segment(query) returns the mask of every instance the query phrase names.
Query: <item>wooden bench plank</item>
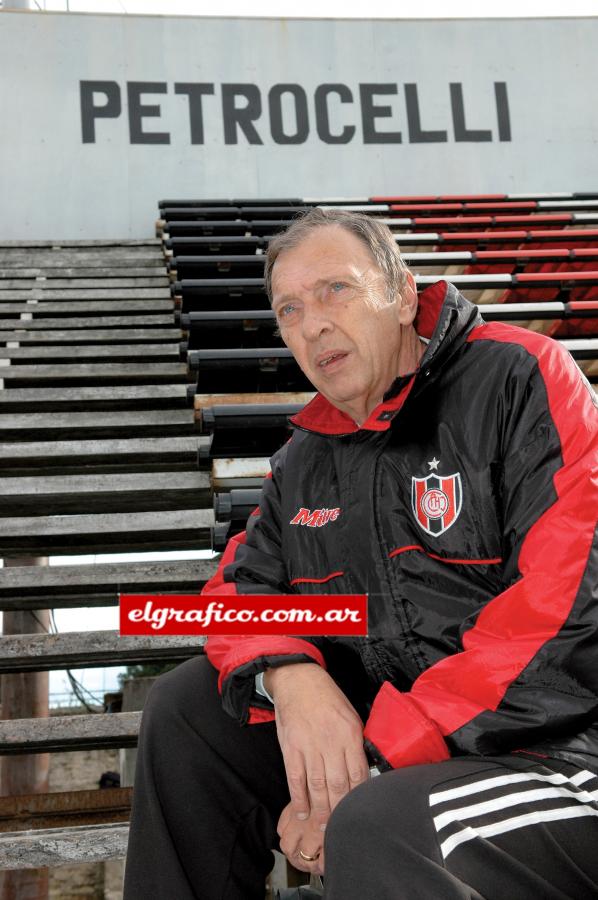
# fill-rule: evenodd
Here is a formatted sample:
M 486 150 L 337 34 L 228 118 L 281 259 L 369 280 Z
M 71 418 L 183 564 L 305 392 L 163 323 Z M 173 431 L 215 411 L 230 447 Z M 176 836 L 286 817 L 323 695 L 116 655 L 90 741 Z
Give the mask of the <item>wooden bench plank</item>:
M 58 249 L 67 248 L 96 248 L 100 251 L 104 251 L 108 248 L 135 247 L 160 247 L 162 242 L 158 238 L 132 239 L 80 239 L 58 240 L 54 239 L 46 240 L 6 240 L 0 241 L 0 250 L 13 250 L 31 248 L 54 248 Z
M 8 292 L 0 292 L 0 315 L 5 316 L 11 315 L 32 314 L 37 316 L 64 313 L 70 316 L 103 313 L 111 314 L 115 312 L 120 314 L 145 312 L 152 313 L 174 311 L 174 301 L 170 299 L 157 299 L 145 300 L 111 299 L 88 301 L 74 298 L 68 302 L 56 301 L 45 302 L 45 298 L 13 302 L 12 295 L 8 299 Z
M 84 329 L 89 328 L 97 329 L 138 326 L 142 323 L 145 329 L 152 325 L 159 327 L 172 326 L 173 320 L 172 315 L 144 315 L 142 319 L 138 316 L 97 316 L 89 318 L 75 317 L 75 311 L 73 311 L 73 319 L 67 318 L 61 318 L 30 320 L 0 319 L 0 331 L 38 330 L 57 329 L 65 330 L 76 327 L 84 337 Z
M 131 300 L 170 299 L 171 295 L 168 287 L 132 288 L 81 288 L 67 289 L 37 288 L 23 290 L 17 289 L 2 292 L 0 300 L 4 301 L 4 294 L 12 300 L 65 301 L 76 303 L 85 300 L 103 300 L 112 299 L 118 301 Z
M 112 380 L 131 379 L 142 380 L 156 379 L 172 381 L 176 379 L 188 383 L 190 378 L 186 364 L 182 363 L 85 363 L 47 365 L 38 364 L 10 366 L 6 365 L 0 366 L 0 377 L 4 382 L 47 381 L 64 379 L 91 380 L 106 382 Z
M 196 461 L 199 446 L 209 439 L 198 436 L 190 437 L 130 439 L 119 439 L 103 441 L 40 441 L 25 443 L 0 443 L 0 465 L 6 470 L 29 467 L 45 467 L 48 475 L 55 474 L 55 466 L 72 465 L 84 465 L 90 468 L 109 463 L 116 465 L 163 463 L 165 467 L 170 463 L 183 463 L 192 464 Z
M 20 267 L 0 267 L 0 279 L 19 278 L 36 278 L 95 279 L 99 277 L 122 278 L 143 278 L 166 277 L 169 282 L 171 277 L 165 274 L 164 263 L 162 259 L 159 265 L 157 260 L 153 265 L 139 266 L 112 266 L 100 277 L 97 266 L 85 267 L 52 266 L 42 267 L 38 266 Z
M 194 415 L 188 407 L 187 394 L 187 385 L 179 384 L 111 386 L 48 388 L 13 388 L 9 390 L 0 390 L 0 411 L 19 413 L 22 408 L 30 414 L 35 411 L 44 412 L 63 410 L 78 411 L 121 409 L 139 410 L 144 409 L 156 410 L 158 408 L 168 406 L 164 413 L 168 416 L 171 412 L 180 415 L 177 421 L 192 424 Z M 4 427 L 26 427 L 27 419 L 18 419 L 19 425 L 11 426 L 7 419 L 0 417 L 0 429 L 4 437 Z M 51 427 L 57 418 L 53 415 L 39 421 L 41 427 Z M 180 418 L 181 407 L 186 407 L 186 418 Z
M 150 342 L 161 341 L 181 341 L 181 332 L 179 328 L 123 328 L 103 329 L 72 327 L 72 322 L 62 323 L 67 327 L 63 328 L 58 327 L 48 332 L 44 331 L 39 332 L 22 330 L 21 324 L 12 320 L 8 330 L 0 330 L 0 341 L 34 345 L 63 343 L 67 344 L 88 343 L 92 341 L 105 342 L 112 344 L 130 341 Z M 136 317 L 135 322 L 140 323 Z
M 118 262 L 122 265 L 143 260 L 149 260 L 154 265 L 163 264 L 164 258 L 164 252 L 161 247 L 137 246 L 139 247 L 83 248 L 34 248 L 0 249 L 0 265 L 9 266 L 23 264 L 31 266 L 44 264 L 53 266 L 64 265 L 101 265 L 103 269 L 112 262 Z
M 217 405 L 260 404 L 274 404 L 297 403 L 306 404 L 315 397 L 315 392 L 241 393 L 236 392 L 227 394 L 213 393 L 197 393 L 194 397 L 194 408 L 198 410 Z
M 99 257 L 108 257 L 115 254 L 158 253 L 162 252 L 162 242 L 154 237 L 151 241 L 141 241 L 136 244 L 114 240 L 103 243 L 92 241 L 86 244 L 81 243 L 50 241 L 37 244 L 32 243 L 24 244 L 0 244 L 0 253 L 4 255 L 13 256 L 17 255 L 30 256 L 42 253 L 58 256 L 67 254 L 76 256 L 95 255 Z
M 5 441 L 13 438 L 18 441 L 27 440 L 51 439 L 64 440 L 70 438 L 82 438 L 141 437 L 163 436 L 169 434 L 187 435 L 197 433 L 198 428 L 193 419 L 193 413 L 187 409 L 147 409 L 142 411 L 124 410 L 77 412 L 5 414 L 0 417 L 0 430 Z
M 215 573 L 218 559 L 185 559 L 122 563 L 98 563 L 94 565 L 68 565 L 41 567 L 23 567 L 19 566 L 0 568 L 0 609 L 61 608 L 72 608 L 84 606 L 117 606 L 119 592 L 194 593 Z
M 265 457 L 245 458 L 239 457 L 237 458 L 227 458 L 215 459 L 212 464 L 211 481 L 213 491 L 221 491 L 233 488 L 259 488 L 271 470 L 269 459 Z
M 37 794 L 17 795 L 0 797 L 0 833 L 20 832 L 32 829 L 55 828 L 128 822 L 130 815 L 133 787 L 125 787 L 52 792 L 48 794 Z
M 91 514 L 122 512 L 139 512 L 194 508 L 212 503 L 209 474 L 195 470 L 190 472 L 142 473 L 136 472 L 103 474 L 16 476 L 0 479 L 0 515 L 18 516 L 71 514 L 87 512 Z
M 205 640 L 204 636 L 190 637 L 153 635 L 149 637 L 139 636 L 120 636 L 118 631 L 91 631 L 87 632 L 69 632 L 58 634 L 13 635 L 0 637 L 0 674 L 19 672 L 53 670 L 67 668 L 120 665 L 164 660 L 175 661 L 188 659 L 201 653 Z
M 19 832 L 11 832 L 0 835 L 0 869 L 19 869 L 66 865 L 95 862 L 125 857 L 129 828 L 123 824 L 113 825 L 93 825 Z
M 121 254 L 75 253 L 65 253 L 42 251 L 38 253 L 28 253 L 20 254 L 0 252 L 0 267 L 7 269 L 14 269 L 17 273 L 19 269 L 36 267 L 41 268 L 94 268 L 107 272 L 115 268 L 152 267 L 164 266 L 164 257 L 161 252 L 155 253 L 141 248 L 141 252 L 129 252 L 125 255 Z
M 99 345 L 49 345 L 18 347 L 0 347 L 0 359 L 36 360 L 69 358 L 73 360 L 84 359 L 88 357 L 124 358 L 131 357 L 170 357 L 178 361 L 181 357 L 178 343 L 162 344 L 118 344 L 105 346 Z
M 67 515 L 10 517 L 0 518 L 0 556 L 46 555 L 154 551 L 173 551 L 181 549 L 211 549 L 211 529 L 215 523 L 212 509 L 154 510 L 136 513 L 103 513 L 96 515 Z
M 120 277 L 107 275 L 83 278 L 79 276 L 69 278 L 63 274 L 60 269 L 56 276 L 36 275 L 26 275 L 21 271 L 18 278 L 14 278 L 14 272 L 5 277 L 2 273 L 6 270 L 0 270 L 0 292 L 4 291 L 23 290 L 27 287 L 38 290 L 43 294 L 47 290 L 67 290 L 72 291 L 84 289 L 102 290 L 107 288 L 116 289 L 151 288 L 169 289 L 169 279 L 164 272 L 158 269 L 155 276 Z
M 0 755 L 9 755 L 38 752 L 58 752 L 68 750 L 127 747 L 136 745 L 141 717 L 141 712 L 123 712 L 117 713 L 53 716 L 45 718 L 0 720 Z

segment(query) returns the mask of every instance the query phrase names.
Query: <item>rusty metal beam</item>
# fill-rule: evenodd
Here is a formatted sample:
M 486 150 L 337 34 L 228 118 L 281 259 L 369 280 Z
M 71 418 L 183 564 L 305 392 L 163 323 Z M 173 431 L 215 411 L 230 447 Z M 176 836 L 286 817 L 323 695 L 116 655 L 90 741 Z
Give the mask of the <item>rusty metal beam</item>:
M 75 826 L 127 822 L 130 816 L 132 797 L 132 787 L 59 792 L 43 795 L 32 794 L 8 797 L 0 797 L 0 833 L 28 830 L 42 828 L 61 828 Z

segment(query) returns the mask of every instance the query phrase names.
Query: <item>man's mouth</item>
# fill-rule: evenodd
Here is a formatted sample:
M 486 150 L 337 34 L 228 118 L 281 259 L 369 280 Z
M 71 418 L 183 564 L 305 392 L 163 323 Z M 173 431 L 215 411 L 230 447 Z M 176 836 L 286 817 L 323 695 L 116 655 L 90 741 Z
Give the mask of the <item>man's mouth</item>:
M 330 353 L 319 358 L 317 363 L 318 367 L 324 369 L 328 369 L 336 363 L 345 358 L 348 354 L 342 351 L 334 351 Z

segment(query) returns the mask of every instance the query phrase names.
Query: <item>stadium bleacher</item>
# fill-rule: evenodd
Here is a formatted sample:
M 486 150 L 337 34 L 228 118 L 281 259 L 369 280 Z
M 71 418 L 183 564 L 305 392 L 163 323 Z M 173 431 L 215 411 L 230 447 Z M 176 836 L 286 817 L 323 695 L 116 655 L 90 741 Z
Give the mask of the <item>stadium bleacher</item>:
M 534 195 L 430 196 L 335 199 L 205 200 L 163 200 L 156 232 L 163 242 L 177 318 L 185 334 L 180 350 L 197 376 L 196 397 L 203 396 L 197 405 L 202 432 L 211 436 L 208 444 L 201 447 L 200 465 L 229 459 L 229 483 L 237 454 L 246 459 L 267 457 L 286 435 L 282 420 L 296 409 L 290 394 L 309 389 L 276 333 L 276 325 L 264 290 L 263 273 L 267 242 L 301 212 L 314 206 L 352 210 L 376 216 L 390 226 L 420 289 L 442 278 L 453 283 L 467 298 L 479 304 L 487 321 L 508 321 L 552 336 L 563 343 L 592 382 L 598 381 L 598 225 L 598 194 L 568 194 Z M 243 518 L 217 494 L 215 547 L 222 550 L 226 537 L 236 532 Z M 220 398 L 209 399 L 207 384 L 217 379 L 220 394 L 232 397 L 228 411 Z M 263 391 L 276 394 L 267 404 L 258 402 Z
M 161 200 L 155 241 L 0 245 L 0 328 L 2 456 L 6 474 L 0 481 L 4 512 L 0 520 L 2 557 L 147 549 L 223 548 L 228 537 L 242 529 L 268 468 L 268 457 L 288 437 L 288 418 L 311 398 L 313 390 L 278 337 L 262 283 L 267 242 L 301 211 L 312 206 L 333 206 L 373 214 L 389 225 L 421 289 L 441 278 L 451 281 L 493 321 L 507 321 L 553 336 L 567 347 L 591 382 L 598 383 L 598 193 L 578 194 L 220 200 Z M 0 610 L 116 604 L 119 591 L 197 591 L 216 566 L 213 561 L 0 569 Z M 58 865 L 73 858 L 75 844 L 99 860 L 122 854 L 126 836 L 121 795 L 99 821 L 65 796 L 52 852 L 11 797 L 0 800 L 0 866 Z M 75 636 L 28 636 L 4 642 L 3 672 L 159 658 L 182 659 L 198 651 L 198 642 L 175 638 L 119 640 L 115 632 Z M 81 718 L 79 729 L 44 720 L 0 723 L 0 752 L 10 753 L 96 746 L 133 746 L 140 713 L 109 713 Z

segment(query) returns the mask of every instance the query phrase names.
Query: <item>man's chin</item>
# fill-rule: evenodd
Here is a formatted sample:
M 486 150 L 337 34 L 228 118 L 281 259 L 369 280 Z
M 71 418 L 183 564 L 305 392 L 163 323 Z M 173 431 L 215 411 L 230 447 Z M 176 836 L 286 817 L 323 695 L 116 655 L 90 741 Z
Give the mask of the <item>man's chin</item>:
M 355 392 L 347 390 L 343 391 L 339 386 L 339 389 L 331 389 L 331 385 L 321 385 L 323 386 L 314 385 L 317 391 L 328 400 L 331 404 L 351 416 L 350 410 L 355 404 Z

